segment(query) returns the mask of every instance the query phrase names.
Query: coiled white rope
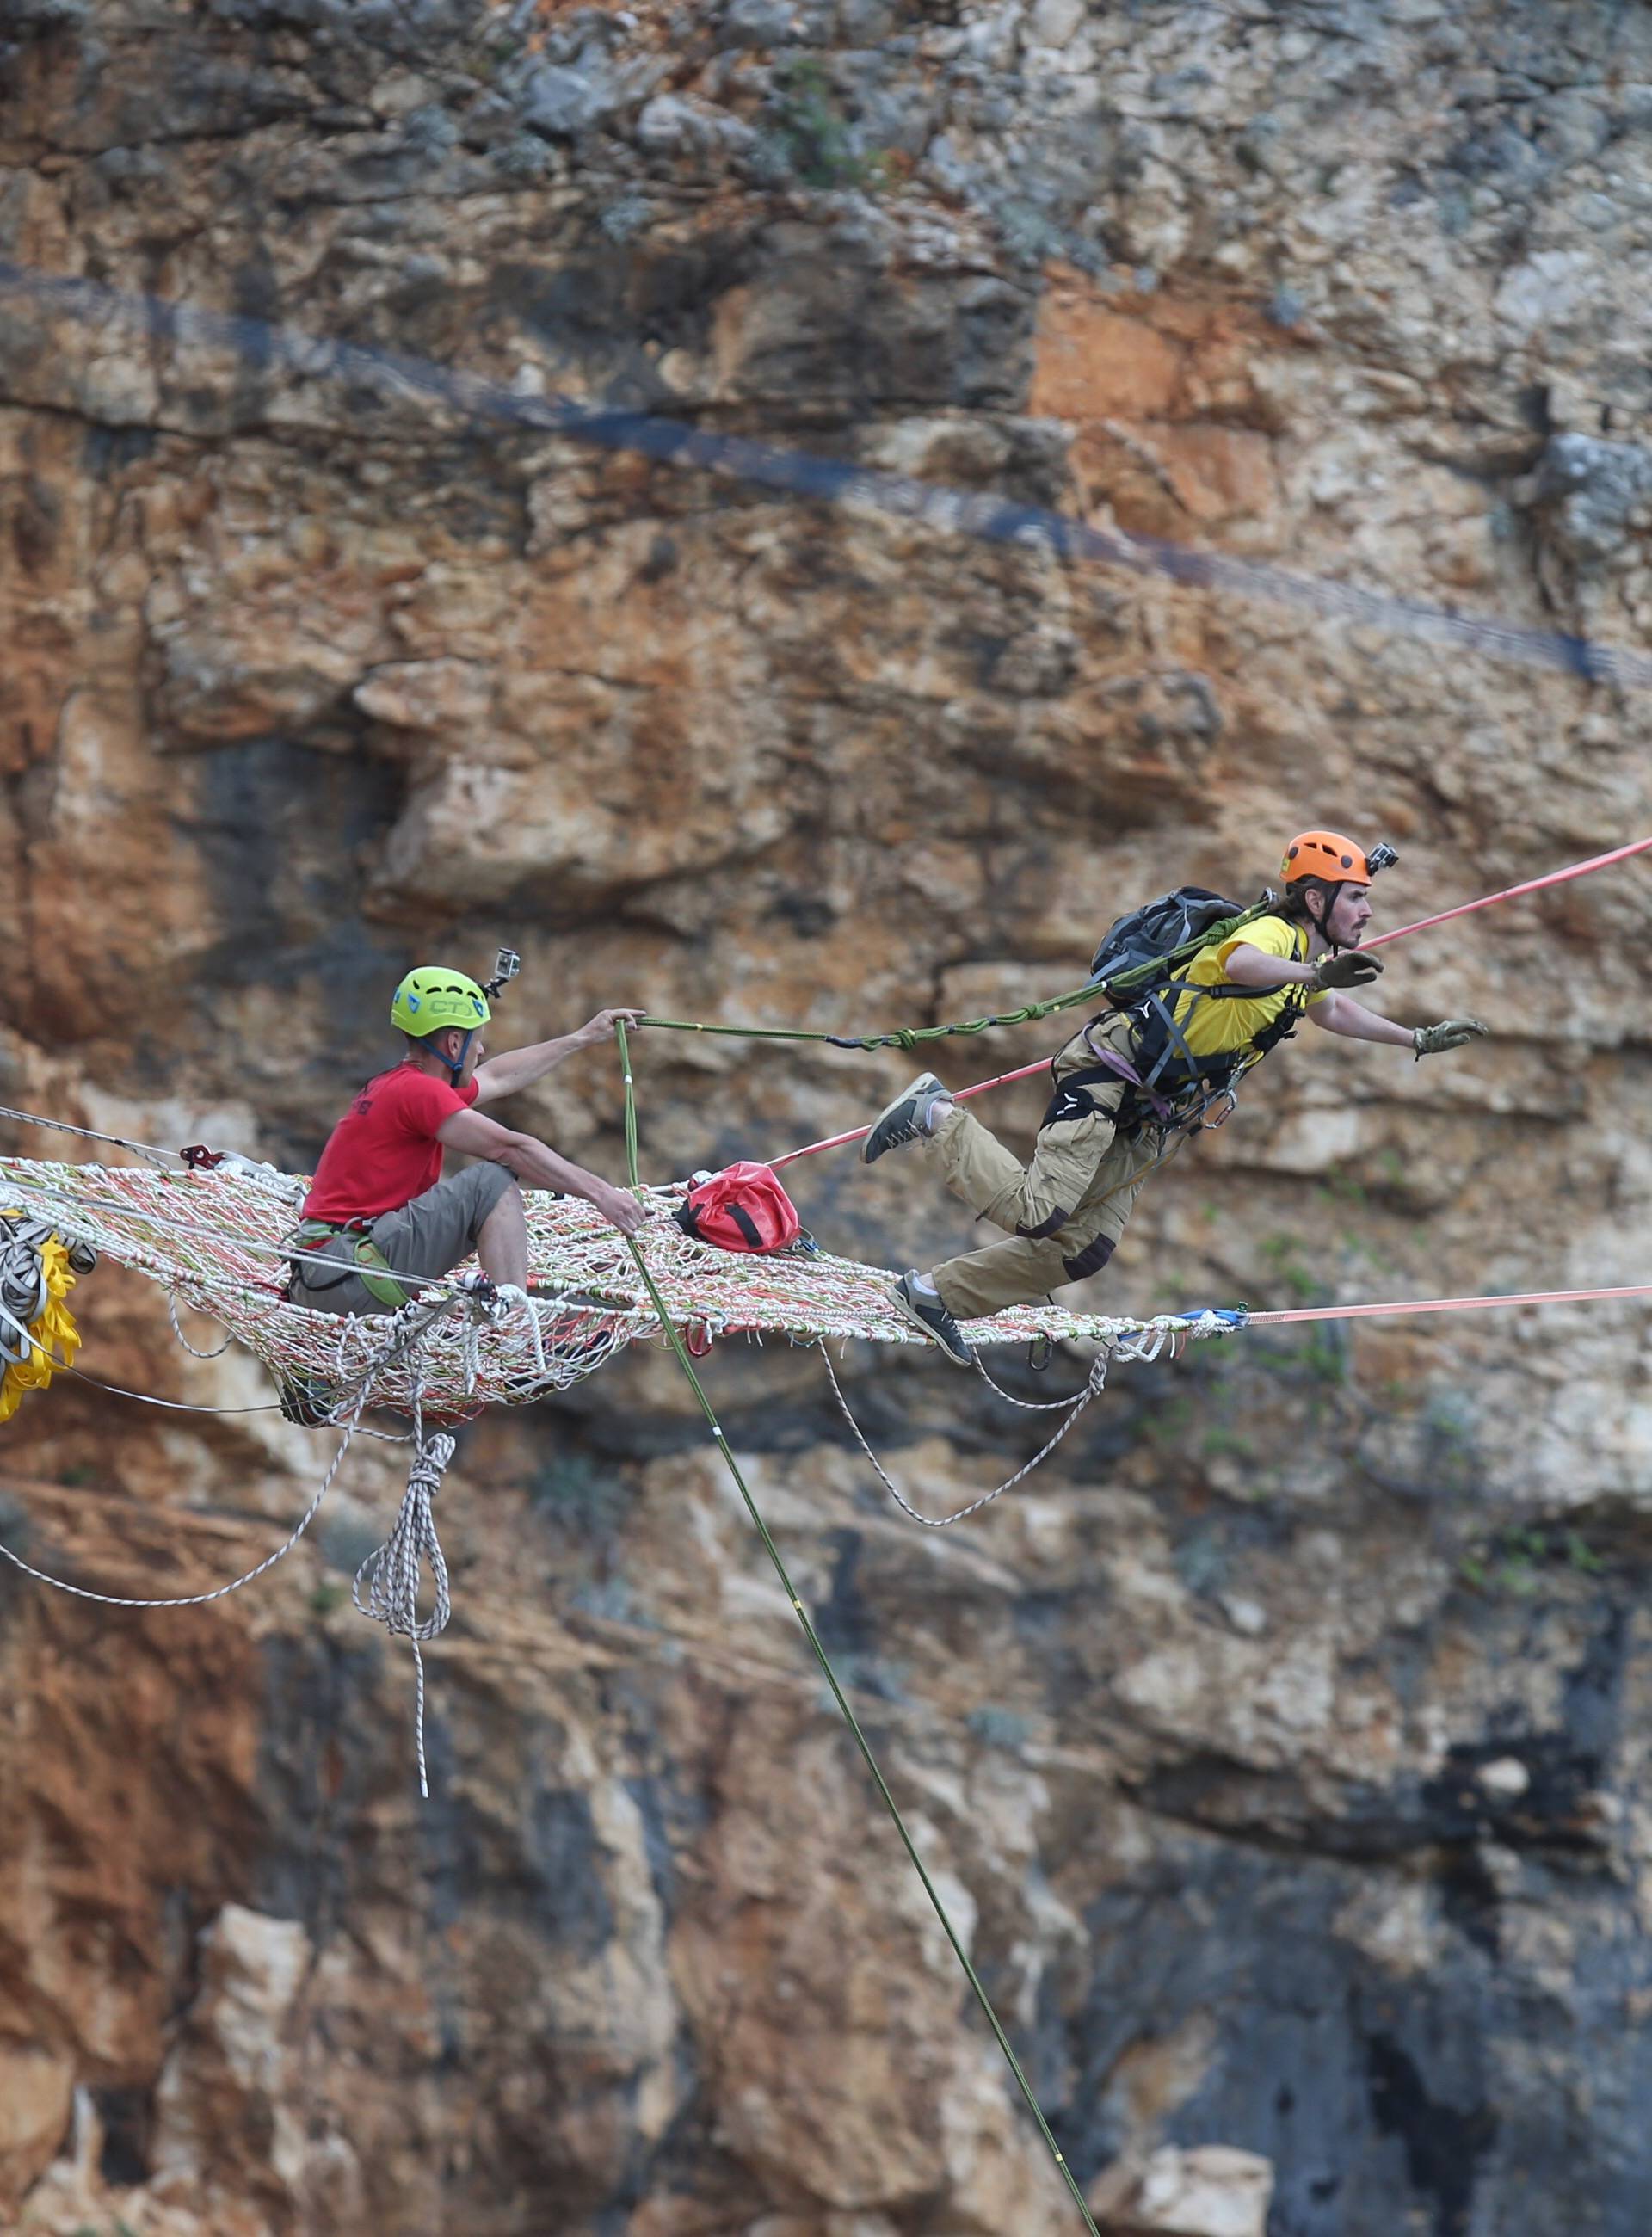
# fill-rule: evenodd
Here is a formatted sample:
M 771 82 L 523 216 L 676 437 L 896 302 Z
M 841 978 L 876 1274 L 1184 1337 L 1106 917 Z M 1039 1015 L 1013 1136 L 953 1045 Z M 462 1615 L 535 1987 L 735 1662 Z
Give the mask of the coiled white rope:
M 424 1735 L 425 1681 L 420 1643 L 439 1635 L 452 1617 L 448 1572 L 434 1523 L 433 1501 L 457 1445 L 452 1434 L 424 1435 L 420 1407 L 422 1376 L 414 1389 L 414 1453 L 397 1521 L 386 1543 L 362 1563 L 352 1582 L 352 1599 L 358 1611 L 412 1643 L 415 1664 L 415 1740 L 421 1797 L 429 1793 Z M 328 1408 L 327 1422 L 342 1431 L 339 1446 L 314 1497 L 282 1544 L 255 1566 L 217 1587 L 195 1594 L 142 1597 L 102 1593 L 43 1571 L 0 1540 L 0 1555 L 30 1579 L 76 1598 L 106 1607 L 148 1609 L 206 1606 L 241 1589 L 272 1568 L 293 1549 L 314 1520 L 342 1465 L 380 1375 L 396 1357 L 418 1352 L 433 1324 L 470 1303 L 473 1320 L 497 1318 L 498 1304 L 482 1297 L 444 1298 L 431 1307 L 405 1310 L 392 1319 L 389 1337 L 367 1364 L 354 1388 Z M 417 1613 L 422 1565 L 428 1561 L 434 1587 L 433 1612 L 422 1620 Z M 18 1332 L 23 1343 L 35 1343 L 23 1326 Z M 5 1280 L 5 1259 L 0 1256 L 0 1284 Z M 0 1306 L 0 1323 L 12 1316 Z
M 448 1572 L 434 1523 L 433 1501 L 457 1444 L 453 1435 L 444 1432 L 425 1440 L 420 1424 L 407 1484 L 394 1528 L 384 1545 L 363 1561 L 352 1582 L 352 1599 L 359 1613 L 383 1624 L 390 1635 L 408 1638 L 415 1664 L 415 1740 L 420 1795 L 429 1798 L 424 1733 L 425 1687 L 421 1644 L 443 1632 L 451 1617 Z M 431 1614 L 421 1619 L 417 1613 L 422 1563 L 428 1560 L 435 1596 Z
M 454 1310 L 454 1301 L 445 1300 L 400 1327 L 393 1326 L 388 1341 L 380 1348 L 354 1388 L 331 1415 L 330 1423 L 343 1431 L 339 1446 L 314 1495 L 283 1543 L 254 1567 L 219 1586 L 195 1594 L 142 1597 L 110 1594 L 83 1587 L 38 1569 L 0 1541 L 0 1555 L 30 1577 L 56 1590 L 99 1605 L 133 1608 L 187 1607 L 207 1605 L 239 1590 L 268 1571 L 292 1550 L 314 1521 L 354 1439 L 380 1374 L 395 1359 L 420 1343 L 435 1320 Z

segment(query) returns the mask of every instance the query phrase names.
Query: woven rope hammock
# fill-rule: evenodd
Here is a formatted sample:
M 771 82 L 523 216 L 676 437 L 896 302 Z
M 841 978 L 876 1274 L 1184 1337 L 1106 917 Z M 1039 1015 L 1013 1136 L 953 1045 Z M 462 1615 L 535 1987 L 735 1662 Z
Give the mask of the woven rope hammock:
M 404 1356 L 383 1364 L 387 1316 L 327 1314 L 287 1302 L 285 1249 L 306 1184 L 272 1168 L 245 1165 L 202 1174 L 0 1158 L 0 1191 L 68 1241 L 79 1241 L 159 1283 L 174 1303 L 210 1316 L 259 1357 L 284 1396 L 301 1394 L 300 1417 L 333 1413 L 371 1371 L 373 1405 L 435 1418 L 466 1415 L 491 1403 L 524 1402 L 578 1382 L 635 1339 L 662 1336 L 661 1316 L 620 1235 L 582 1200 L 527 1192 L 532 1306 L 486 1321 L 458 1311 L 433 1320 Z M 889 1303 L 891 1272 L 822 1252 L 735 1255 L 693 1241 L 665 1216 L 684 1192 L 676 1185 L 648 1191 L 660 1212 L 637 1238 L 667 1313 L 698 1343 L 735 1332 L 811 1342 L 852 1338 L 923 1346 Z M 1203 1335 L 1203 1316 L 1120 1320 L 1029 1305 L 968 1324 L 975 1346 L 1077 1337 L 1109 1346 L 1171 1329 Z M 423 1287 L 426 1299 L 454 1294 L 463 1270 Z
M 127 1607 L 201 1607 L 241 1589 L 286 1557 L 313 1521 L 370 1406 L 400 1413 L 412 1422 L 409 1481 L 392 1535 L 358 1570 L 352 1594 L 359 1610 L 410 1642 L 416 1673 L 414 1732 L 420 1791 L 426 1793 L 422 1645 L 446 1626 L 451 1603 L 432 1505 L 455 1442 L 433 1427 L 496 1403 L 525 1402 L 576 1384 L 638 1337 L 704 1348 L 721 1334 L 770 1335 L 819 1347 L 849 1337 L 923 1345 L 889 1306 L 890 1273 L 806 1248 L 765 1255 L 730 1254 L 691 1239 L 666 1215 L 686 1191 L 680 1185 L 645 1191 L 658 1213 L 629 1242 L 581 1200 L 526 1194 L 531 1283 L 540 1294 L 512 1304 L 490 1286 L 467 1286 L 463 1268 L 435 1283 L 403 1277 L 418 1293 L 395 1313 L 327 1314 L 286 1300 L 287 1248 L 307 1184 L 239 1157 L 203 1172 L 0 1158 L 0 1209 L 10 1203 L 19 1262 L 0 1323 L 43 1385 L 56 1370 L 76 1374 L 72 1321 L 48 1338 L 46 1261 L 107 1256 L 162 1286 L 178 1340 L 198 1357 L 178 1318 L 181 1305 L 212 1317 L 264 1363 L 291 1419 L 340 1432 L 338 1448 L 314 1497 L 282 1544 L 250 1569 L 204 1593 L 155 1598 L 108 1592 L 46 1572 L 0 1542 L 4 1560 L 36 1580 L 96 1604 Z M 925 1517 L 904 1497 L 849 1418 L 886 1488 L 912 1520 L 942 1528 L 990 1503 L 1046 1457 L 1102 1386 L 1110 1356 L 1150 1356 L 1181 1336 L 1226 1333 L 1244 1315 L 1212 1311 L 1142 1322 L 1075 1315 L 1048 1306 L 1016 1309 L 968 1325 L 976 1346 L 1081 1336 L 1096 1345 L 1085 1388 L 1054 1406 L 1064 1416 L 1039 1454 L 1005 1483 L 945 1516 Z M 421 1572 L 428 1565 L 435 1599 L 430 1613 L 420 1614 Z

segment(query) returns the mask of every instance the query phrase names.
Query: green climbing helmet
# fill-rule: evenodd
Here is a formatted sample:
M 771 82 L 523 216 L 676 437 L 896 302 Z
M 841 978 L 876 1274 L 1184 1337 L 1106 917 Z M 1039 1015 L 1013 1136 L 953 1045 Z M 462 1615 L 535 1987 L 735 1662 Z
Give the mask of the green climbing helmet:
M 421 1038 L 455 1026 L 470 1033 L 489 1020 L 491 1013 L 484 987 L 464 973 L 442 966 L 425 966 L 410 970 L 397 987 L 391 1010 L 392 1024 L 404 1033 Z

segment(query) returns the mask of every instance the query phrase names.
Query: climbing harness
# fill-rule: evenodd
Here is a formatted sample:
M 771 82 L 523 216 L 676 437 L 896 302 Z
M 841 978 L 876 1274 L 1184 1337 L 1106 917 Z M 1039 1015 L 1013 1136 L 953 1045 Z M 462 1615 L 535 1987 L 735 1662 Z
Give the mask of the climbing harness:
M 293 1233 L 292 1278 L 287 1294 L 294 1303 L 307 1301 L 293 1295 L 301 1270 L 301 1254 L 306 1255 L 339 1246 L 348 1253 L 354 1262 L 328 1279 L 317 1281 L 306 1273 L 302 1286 L 312 1296 L 323 1294 L 354 1277 L 379 1305 L 395 1311 L 409 1302 L 407 1290 L 392 1274 L 387 1258 L 373 1242 L 365 1221 L 334 1223 L 306 1218 Z
M 1221 1124 L 1234 1106 L 1239 1084 L 1250 1069 L 1293 1033 L 1310 990 L 1290 984 L 1249 987 L 1223 981 L 1206 987 L 1186 976 L 1186 967 L 1205 950 L 1221 943 L 1279 906 L 1271 894 L 1247 909 L 1203 888 L 1186 887 L 1153 899 L 1116 920 L 1095 953 L 1091 969 L 1098 988 L 1129 1024 L 1130 1056 L 1098 1042 L 1095 1018 L 1083 1032 L 1094 1064 L 1066 1074 L 1060 1081 L 1041 1124 L 1093 1114 L 1099 1107 L 1093 1091 L 1123 1079 L 1127 1091 L 1112 1114 L 1117 1131 L 1128 1136 L 1148 1119 L 1161 1130 L 1195 1130 Z M 1222 1000 L 1262 1000 L 1277 995 L 1285 998 L 1279 1013 L 1239 1048 L 1196 1055 L 1185 1026 L 1199 1003 Z M 1307 934 L 1298 927 L 1298 962 L 1306 959 Z

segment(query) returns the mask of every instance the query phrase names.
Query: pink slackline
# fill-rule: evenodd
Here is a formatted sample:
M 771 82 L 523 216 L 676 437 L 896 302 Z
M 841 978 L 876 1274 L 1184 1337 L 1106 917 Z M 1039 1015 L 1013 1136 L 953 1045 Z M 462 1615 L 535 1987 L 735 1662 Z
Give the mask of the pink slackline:
M 862 1139 L 872 1130 L 869 1124 L 811 1144 L 767 1161 L 771 1171 L 806 1156 Z M 1048 1069 L 1049 1059 L 1042 1059 L 963 1088 L 948 1091 L 953 1100 L 961 1100 L 982 1093 L 995 1086 L 1027 1078 Z
M 1298 1308 L 1247 1313 L 1246 1326 L 1251 1327 L 1380 1316 L 1391 1316 L 1647 1297 L 1652 1295 L 1652 1284 L 1384 1303 L 1368 1303 L 1334 1306 Z
M 1372 948 L 1477 911 L 1503 901 L 1536 892 L 1573 880 L 1652 849 L 1652 837 L 1646 838 L 1542 877 L 1517 885 L 1361 941 L 1362 949 Z

